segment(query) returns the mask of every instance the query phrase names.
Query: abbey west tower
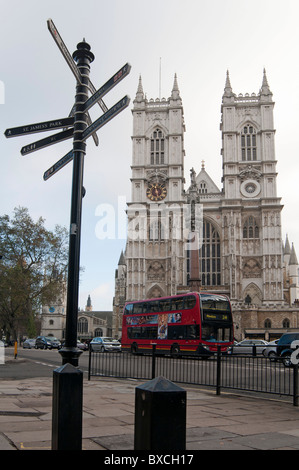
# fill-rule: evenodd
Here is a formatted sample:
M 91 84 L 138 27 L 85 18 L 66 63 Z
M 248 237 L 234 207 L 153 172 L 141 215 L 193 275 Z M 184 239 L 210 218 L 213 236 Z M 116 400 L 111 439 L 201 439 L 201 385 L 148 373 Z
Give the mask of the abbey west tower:
M 268 302 L 280 303 L 283 299 L 283 270 L 281 224 L 281 214 L 282 207 L 276 191 L 276 164 L 274 142 L 275 131 L 273 121 L 273 112 L 274 104 L 265 73 L 259 94 L 236 96 L 232 91 L 228 73 L 222 103 L 222 121 L 221 125 L 223 146 L 222 150 L 223 166 L 223 197 L 221 203 L 221 219 L 222 227 L 218 229 L 222 236 L 223 283 L 229 286 L 231 301 L 241 301 L 245 299 L 259 306 Z
M 264 70 L 261 89 L 257 94 L 236 95 L 232 89 L 228 72 L 226 78 L 221 108 L 222 158 L 222 189 L 218 188 L 206 170 L 210 162 L 202 163 L 199 173 L 191 169 L 191 179 L 186 185 L 184 178 L 184 119 L 182 103 L 176 77 L 169 99 L 146 100 L 140 79 L 132 111 L 133 117 L 131 199 L 127 209 L 128 231 L 126 250 L 121 256 L 116 274 L 116 285 L 113 309 L 114 315 L 114 335 L 121 335 L 121 317 L 124 301 L 178 294 L 190 290 L 190 268 L 191 254 L 186 245 L 190 222 L 190 213 L 183 211 L 194 203 L 202 208 L 202 227 L 200 244 L 197 251 L 201 289 L 226 294 L 230 297 L 234 310 L 235 336 L 240 339 L 245 336 L 261 337 L 269 339 L 279 336 L 288 328 L 299 328 L 298 297 L 298 263 L 294 247 L 282 242 L 281 214 L 282 206 L 276 187 L 277 174 L 274 139 L 275 133 L 273 118 L 274 103 Z
M 183 109 L 176 78 L 169 100 L 147 100 L 144 95 L 140 78 L 139 84 L 133 108 L 133 137 L 132 175 L 131 182 L 132 186 L 131 201 L 128 205 L 128 237 L 126 251 L 127 270 L 126 297 L 132 300 L 176 294 L 180 285 L 186 284 L 186 268 L 183 236 L 182 215 L 184 176 L 184 122 Z

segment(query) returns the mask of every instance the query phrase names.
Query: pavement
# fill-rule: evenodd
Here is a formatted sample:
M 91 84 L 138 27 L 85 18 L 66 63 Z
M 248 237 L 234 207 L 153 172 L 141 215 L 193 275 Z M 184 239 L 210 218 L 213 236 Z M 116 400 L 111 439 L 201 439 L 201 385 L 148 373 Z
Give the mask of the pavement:
M 284 401 L 267 397 L 249 396 L 222 391 L 218 397 L 213 389 L 204 389 L 194 386 L 179 386 L 186 390 L 187 402 L 186 451 L 207 450 L 299 450 L 299 407 L 294 407 L 291 401 Z M 83 384 L 83 429 L 82 450 L 123 451 L 134 451 L 135 389 L 146 382 L 126 379 L 92 378 L 89 382 L 84 375 Z M 0 450 L 51 450 L 52 402 L 52 379 L 47 377 L 19 379 L 1 379 L 1 365 L 0 368 Z

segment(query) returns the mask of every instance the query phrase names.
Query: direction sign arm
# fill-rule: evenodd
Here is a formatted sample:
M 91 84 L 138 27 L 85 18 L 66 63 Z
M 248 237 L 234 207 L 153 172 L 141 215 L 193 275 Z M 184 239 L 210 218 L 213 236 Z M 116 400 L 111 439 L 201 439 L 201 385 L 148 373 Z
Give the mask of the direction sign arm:
M 79 83 L 82 83 L 82 79 L 81 74 L 76 65 L 71 55 L 66 46 L 59 33 L 52 20 L 48 18 L 47 22 L 48 28 L 53 38 L 61 52 L 68 64 L 75 77 Z
M 72 137 L 74 132 L 74 128 L 70 128 L 66 130 L 55 134 L 53 134 L 53 135 L 22 147 L 21 152 L 22 155 L 26 155 L 33 152 L 46 147 L 55 143 L 60 142 Z
M 85 140 L 102 127 L 113 118 L 129 105 L 130 101 L 130 99 L 128 95 L 126 95 L 117 103 L 112 107 L 110 109 L 82 132 L 82 138 L 83 142 Z
M 70 116 L 70 117 L 66 118 L 43 122 L 31 124 L 23 126 L 7 129 L 4 134 L 8 138 L 13 137 L 40 132 L 49 131 L 53 129 L 63 128 L 67 128 L 74 125 L 74 117 Z
M 47 180 L 53 175 L 57 172 L 67 164 L 73 159 L 73 150 L 72 150 L 69 152 L 51 167 L 45 172 L 43 178 L 45 181 Z
M 47 22 L 48 28 L 53 38 L 65 59 L 74 75 L 76 79 L 79 83 L 82 83 L 82 77 L 80 72 L 78 68 L 59 33 L 57 29 L 52 20 L 53 19 L 48 19 Z M 104 102 L 100 99 L 98 103 L 104 113 L 108 110 L 108 109 Z M 87 85 L 90 90 L 92 94 L 95 93 L 96 89 L 89 79 L 89 84 Z
M 88 98 L 84 104 L 84 110 L 86 111 L 90 109 L 93 105 L 95 103 L 100 101 L 102 97 L 106 94 L 124 78 L 129 74 L 131 69 L 131 65 L 127 63 L 112 77 L 99 89 L 93 93 L 93 95 L 89 98 Z M 107 109 L 104 111 L 106 112 L 109 110 Z

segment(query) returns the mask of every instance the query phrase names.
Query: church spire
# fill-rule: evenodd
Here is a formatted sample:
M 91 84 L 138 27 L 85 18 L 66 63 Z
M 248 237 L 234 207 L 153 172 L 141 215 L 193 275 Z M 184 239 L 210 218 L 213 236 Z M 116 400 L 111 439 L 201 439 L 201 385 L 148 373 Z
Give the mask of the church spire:
M 88 296 L 87 303 L 85 309 L 87 311 L 92 311 L 92 309 L 91 298 L 89 294 Z
M 141 74 L 139 77 L 139 81 L 136 96 L 135 101 L 140 102 L 144 100 L 144 95 L 142 83 Z
M 289 265 L 298 265 L 298 262 L 294 246 L 294 245 L 292 242 L 291 257 L 290 255 Z
M 178 88 L 177 76 L 175 72 L 174 80 L 173 89 L 172 88 L 171 98 L 175 100 L 180 98 L 179 87 Z
M 272 93 L 270 90 L 266 74 L 266 71 L 264 67 L 263 73 L 263 77 L 262 86 L 260 91 L 260 95 L 266 98 L 270 101 L 271 101 Z
M 289 255 L 291 254 L 291 250 L 289 241 L 288 236 L 287 234 L 286 237 L 286 238 L 284 250 L 284 254 Z
M 233 94 L 231 85 L 230 81 L 229 72 L 227 69 L 226 78 L 226 79 L 224 91 L 224 96 L 229 97 L 231 97 Z

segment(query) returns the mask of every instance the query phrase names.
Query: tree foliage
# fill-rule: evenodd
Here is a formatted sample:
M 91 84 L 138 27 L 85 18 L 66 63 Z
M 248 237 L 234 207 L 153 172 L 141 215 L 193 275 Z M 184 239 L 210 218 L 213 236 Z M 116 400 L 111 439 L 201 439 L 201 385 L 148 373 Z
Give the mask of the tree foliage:
M 0 330 L 3 329 L 6 334 L 16 339 L 18 333 L 32 327 L 34 318 L 39 312 L 42 304 L 48 304 L 55 300 L 60 292 L 66 275 L 68 252 L 68 237 L 66 229 L 57 225 L 53 232 L 46 229 L 44 225 L 45 221 L 41 216 L 35 223 L 31 218 L 27 208 L 20 207 L 15 209 L 13 219 L 6 215 L 0 217 L 0 264 Z

